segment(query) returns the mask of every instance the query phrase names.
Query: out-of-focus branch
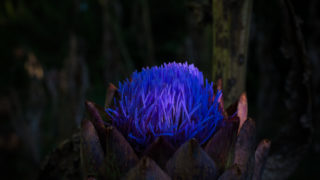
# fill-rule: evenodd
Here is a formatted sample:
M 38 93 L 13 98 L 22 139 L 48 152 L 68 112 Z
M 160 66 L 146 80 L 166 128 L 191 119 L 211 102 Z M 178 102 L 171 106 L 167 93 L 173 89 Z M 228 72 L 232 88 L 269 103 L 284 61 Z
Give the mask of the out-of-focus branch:
M 307 152 L 309 146 L 310 146 L 313 129 L 311 114 L 311 74 L 309 64 L 309 60 L 307 57 L 303 38 L 300 27 L 300 22 L 295 13 L 290 0 L 283 0 L 281 3 L 283 10 L 282 18 L 283 18 L 282 52 L 285 58 L 288 60 L 290 68 L 289 73 L 286 79 L 285 89 L 288 96 L 286 100 L 287 119 L 288 124 L 283 127 L 278 136 L 273 142 L 273 146 L 271 148 L 271 153 L 266 163 L 262 179 L 287 179 L 295 170 L 298 166 L 301 160 Z
M 143 27 L 144 25 L 146 44 L 147 52 L 147 59 L 145 60 L 146 64 L 151 65 L 155 65 L 154 43 L 153 42 L 152 30 L 151 25 L 149 5 L 148 0 L 139 0 L 141 1 L 142 11 Z
M 26 90 L 28 97 L 24 98 L 16 91 L 12 91 L 11 95 L 11 99 L 13 103 L 13 111 L 11 115 L 13 120 L 13 125 L 17 134 L 18 134 L 23 141 L 25 148 L 29 154 L 34 164 L 38 164 L 40 160 L 40 143 L 41 131 L 40 124 L 43 117 L 46 102 L 46 98 L 43 86 L 43 67 L 32 52 L 27 53 L 28 60 L 25 63 L 24 67 L 28 75 L 30 84 Z
M 72 134 L 74 130 L 78 127 L 82 119 L 84 114 L 84 110 L 85 94 L 88 87 L 88 76 L 87 67 L 84 60 L 84 56 L 82 47 L 81 42 L 74 34 L 71 34 L 70 39 L 70 43 L 69 56 L 66 62 L 64 69 L 60 72 L 59 87 L 59 108 L 60 112 L 58 120 L 58 133 L 61 140 L 68 136 Z
M 213 18 L 213 80 L 215 81 L 221 77 L 223 80 L 223 88 L 225 96 L 225 106 L 228 107 L 229 105 L 237 100 L 241 93 L 245 91 L 246 70 L 248 42 L 252 7 L 252 0 L 242 0 L 238 1 L 230 0 L 212 0 Z
M 120 2 L 111 0 L 100 0 L 99 2 L 102 8 L 103 15 L 102 16 L 103 40 L 102 49 L 103 57 L 106 62 L 107 67 L 106 71 L 107 75 L 107 81 L 116 80 L 114 79 L 118 80 L 122 77 L 116 77 L 119 71 L 124 75 L 128 74 L 128 72 L 132 72 L 134 70 L 134 66 L 131 55 L 128 48 L 123 35 L 123 31 L 120 24 L 119 19 L 119 12 L 117 11 L 121 6 Z M 109 78 L 110 74 L 113 76 Z M 123 62 L 119 62 L 120 59 Z M 118 67 L 121 70 L 117 70 Z

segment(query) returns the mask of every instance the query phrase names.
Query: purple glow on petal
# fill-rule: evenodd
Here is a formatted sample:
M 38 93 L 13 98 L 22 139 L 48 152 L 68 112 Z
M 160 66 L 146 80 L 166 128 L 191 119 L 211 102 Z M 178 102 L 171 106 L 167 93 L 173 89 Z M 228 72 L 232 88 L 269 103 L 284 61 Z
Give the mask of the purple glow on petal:
M 143 68 L 141 72 L 134 72 L 131 77 L 131 82 L 127 79 L 123 83 L 119 82 L 119 87 L 120 99 L 116 99 L 113 107 L 106 109 L 107 112 L 113 120 L 113 124 L 135 145 L 142 146 L 146 146 L 151 143 L 157 136 L 165 136 L 165 138 L 176 146 L 180 145 L 191 138 L 195 138 L 202 144 L 206 142 L 212 135 L 223 118 L 222 114 L 219 110 L 219 100 L 223 94 L 220 90 L 214 95 L 213 86 L 213 82 L 209 83 L 207 79 L 204 80 L 203 75 L 193 64 L 189 65 L 186 63 L 177 63 L 173 62 L 159 66 Z

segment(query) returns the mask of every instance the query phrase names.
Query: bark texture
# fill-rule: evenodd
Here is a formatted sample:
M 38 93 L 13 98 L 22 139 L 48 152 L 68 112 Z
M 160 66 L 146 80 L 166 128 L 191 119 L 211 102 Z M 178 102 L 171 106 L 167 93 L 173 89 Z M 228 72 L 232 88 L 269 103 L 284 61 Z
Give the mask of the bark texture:
M 223 88 L 225 96 L 225 106 L 228 107 L 231 103 L 235 102 L 238 98 L 245 90 L 247 55 L 248 44 L 251 15 L 252 5 L 252 0 L 241 0 L 237 1 L 231 0 L 213 0 L 212 4 L 213 14 L 213 80 L 223 79 Z

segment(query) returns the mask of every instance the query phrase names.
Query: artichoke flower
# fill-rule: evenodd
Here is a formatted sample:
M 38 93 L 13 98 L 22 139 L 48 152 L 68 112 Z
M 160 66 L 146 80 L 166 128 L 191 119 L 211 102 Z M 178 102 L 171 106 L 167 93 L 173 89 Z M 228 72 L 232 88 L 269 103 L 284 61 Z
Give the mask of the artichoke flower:
M 178 179 L 184 180 L 195 179 L 260 179 L 270 146 L 270 141 L 264 139 L 256 147 L 255 130 L 255 122 L 247 116 L 248 109 L 246 95 L 242 94 L 238 101 L 225 110 L 223 104 L 221 80 L 214 85 L 203 78 L 203 74 L 193 65 L 172 62 L 150 68 L 146 68 L 139 72 L 134 72 L 130 78 L 119 84 L 118 88 L 111 84 L 108 86 L 105 109 L 92 102 L 86 101 L 87 116 L 81 124 L 80 139 L 80 149 L 81 173 L 83 179 Z
M 133 72 L 130 82 L 128 79 L 123 83 L 119 83 L 119 87 L 118 91 L 120 95 L 119 99 L 114 98 L 114 105 L 106 110 L 112 121 L 112 125 L 116 127 L 137 150 L 146 148 L 149 145 L 158 137 L 163 137 L 174 146 L 178 147 L 188 140 L 194 138 L 202 145 L 210 138 L 220 124 L 223 118 L 218 102 L 222 94 L 220 90 L 214 94 L 213 89 L 213 83 L 208 83 L 208 80 L 204 81 L 202 73 L 192 65 L 177 63 L 169 63 L 161 66 L 144 69 L 140 72 Z

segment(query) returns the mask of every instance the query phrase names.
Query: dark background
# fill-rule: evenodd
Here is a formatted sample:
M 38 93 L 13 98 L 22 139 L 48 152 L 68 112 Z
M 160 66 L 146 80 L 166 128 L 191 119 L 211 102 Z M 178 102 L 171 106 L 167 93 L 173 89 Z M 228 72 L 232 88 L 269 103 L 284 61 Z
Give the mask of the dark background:
M 75 133 L 84 114 L 84 101 L 88 99 L 103 106 L 109 81 L 117 85 L 119 81 L 130 76 L 132 72 L 146 66 L 160 65 L 164 62 L 176 61 L 193 63 L 212 81 L 212 25 L 210 0 L 141 0 L 137 1 L 127 0 L 72 0 L 68 1 L 54 0 L 1 0 L 0 5 L 0 76 L 1 82 L 0 111 L 0 167 L 1 177 L 5 179 L 34 179 L 45 156 L 63 140 Z M 283 17 L 284 8 L 279 0 L 260 1 L 254 0 L 251 26 L 246 88 L 249 104 L 249 116 L 256 120 L 258 129 L 258 140 L 268 138 L 276 142 L 280 132 L 290 121 L 293 112 L 290 112 L 290 92 L 295 91 L 286 85 L 291 71 L 291 62 L 283 48 L 286 35 L 285 21 Z M 292 5 L 299 20 L 311 72 L 310 97 L 312 108 L 310 113 L 312 133 L 303 136 L 288 138 L 274 145 L 271 154 L 277 154 L 277 147 L 295 148 L 301 146 L 301 154 L 294 151 L 286 158 L 292 158 L 294 163 L 284 165 L 296 167 L 289 175 L 289 179 L 318 179 L 318 167 L 320 147 L 319 131 L 320 81 L 320 18 L 320 3 L 316 0 L 292 0 Z M 293 146 L 285 146 L 296 141 L 306 142 L 302 145 L 297 143 Z M 199 8 L 194 9 L 194 2 Z M 295 94 L 301 98 L 303 94 Z

